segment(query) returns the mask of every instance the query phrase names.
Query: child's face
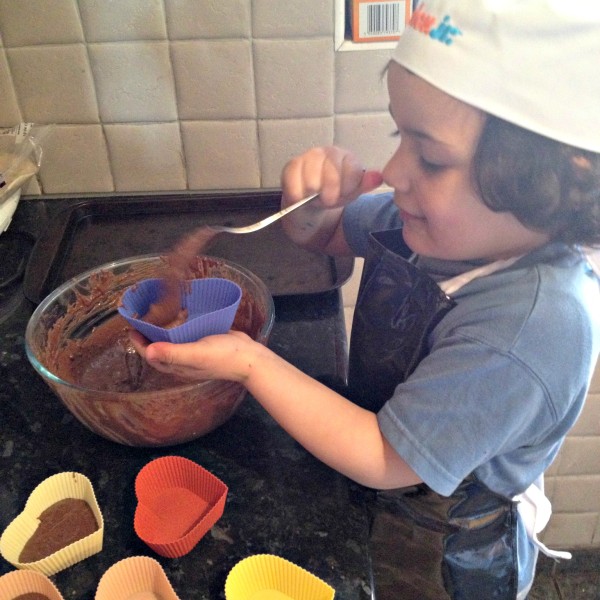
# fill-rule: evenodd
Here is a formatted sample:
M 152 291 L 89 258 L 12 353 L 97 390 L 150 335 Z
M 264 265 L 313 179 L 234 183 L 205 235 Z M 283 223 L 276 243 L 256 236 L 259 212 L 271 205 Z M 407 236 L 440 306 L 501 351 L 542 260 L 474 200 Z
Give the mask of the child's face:
M 548 235 L 529 230 L 509 212 L 494 212 L 485 206 L 472 183 L 472 161 L 485 121 L 485 113 L 448 95 L 409 72 L 395 62 L 391 62 L 388 71 L 388 86 L 390 98 L 390 111 L 397 126 L 401 142 L 397 150 L 383 171 L 385 183 L 393 188 L 395 202 L 401 212 L 404 239 L 413 252 L 426 256 L 450 260 L 497 259 L 522 254 L 546 242 Z

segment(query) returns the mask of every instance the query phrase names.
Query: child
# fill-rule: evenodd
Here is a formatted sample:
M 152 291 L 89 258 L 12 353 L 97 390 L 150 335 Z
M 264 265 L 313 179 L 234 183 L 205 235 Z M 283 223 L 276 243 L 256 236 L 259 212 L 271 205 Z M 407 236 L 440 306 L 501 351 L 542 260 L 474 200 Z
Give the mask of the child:
M 532 585 L 538 548 L 556 557 L 535 537 L 550 516 L 540 481 L 581 410 L 600 345 L 598 284 L 580 248 L 600 244 L 600 87 L 597 66 L 600 32 L 600 11 L 593 0 L 566 3 L 555 0 L 430 0 L 416 9 L 387 69 L 391 114 L 398 128 L 399 147 L 382 172 L 366 171 L 352 154 L 336 147 L 313 149 L 286 164 L 282 178 L 284 205 L 318 190 L 321 198 L 286 218 L 285 228 L 295 243 L 334 254 L 366 256 L 351 337 L 349 399 L 315 381 L 239 332 L 210 337 L 188 345 L 135 343 L 152 366 L 196 378 L 220 378 L 242 381 L 252 395 L 293 437 L 324 462 L 367 487 L 395 491 L 388 496 L 404 533 L 398 547 L 408 547 L 424 560 L 403 562 L 405 598 L 524 598 Z M 384 181 L 393 192 L 367 195 Z

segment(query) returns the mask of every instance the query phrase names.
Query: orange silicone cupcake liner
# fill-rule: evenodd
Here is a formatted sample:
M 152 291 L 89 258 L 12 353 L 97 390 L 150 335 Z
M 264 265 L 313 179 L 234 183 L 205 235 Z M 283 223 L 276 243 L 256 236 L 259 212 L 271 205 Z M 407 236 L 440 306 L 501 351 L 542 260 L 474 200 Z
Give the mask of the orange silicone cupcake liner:
M 139 538 L 157 553 L 165 557 L 176 558 L 189 553 L 200 540 L 211 528 L 223 514 L 228 489 L 224 483 L 198 464 L 186 458 L 175 456 L 167 456 L 155 460 L 149 463 L 139 472 L 135 482 L 135 491 L 138 502 L 134 518 L 134 529 Z

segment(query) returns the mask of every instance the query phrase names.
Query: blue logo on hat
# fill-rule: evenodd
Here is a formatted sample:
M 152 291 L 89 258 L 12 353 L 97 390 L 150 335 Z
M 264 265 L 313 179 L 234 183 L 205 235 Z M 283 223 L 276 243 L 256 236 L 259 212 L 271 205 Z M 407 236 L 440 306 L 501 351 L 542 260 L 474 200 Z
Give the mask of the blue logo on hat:
M 437 40 L 447 45 L 451 45 L 454 41 L 455 36 L 462 35 L 462 31 L 458 28 L 451 24 L 451 16 L 446 14 L 440 23 L 436 17 L 426 12 L 424 3 L 421 3 L 415 10 L 410 20 L 408 25 L 417 31 L 427 35 L 433 39 Z

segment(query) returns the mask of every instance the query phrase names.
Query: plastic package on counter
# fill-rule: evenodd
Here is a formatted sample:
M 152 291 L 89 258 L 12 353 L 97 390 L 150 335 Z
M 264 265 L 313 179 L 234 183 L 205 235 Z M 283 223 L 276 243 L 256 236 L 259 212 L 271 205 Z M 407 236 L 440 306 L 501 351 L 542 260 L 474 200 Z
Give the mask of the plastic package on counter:
M 18 204 L 23 186 L 39 171 L 42 159 L 42 144 L 51 130 L 52 125 L 38 125 L 31 123 L 22 123 L 12 128 L 0 129 L 0 235 L 8 228 Z

